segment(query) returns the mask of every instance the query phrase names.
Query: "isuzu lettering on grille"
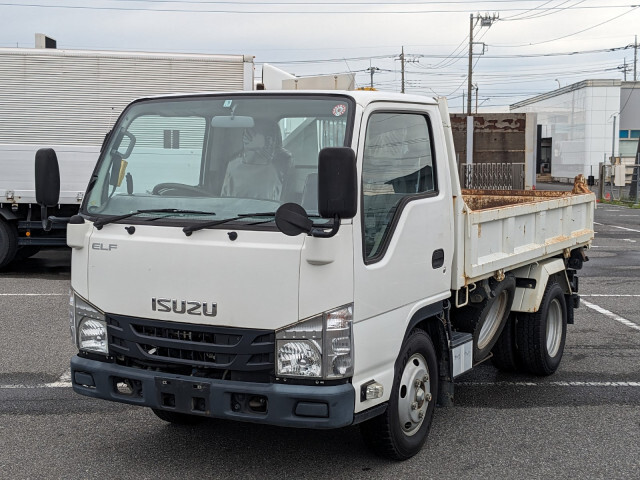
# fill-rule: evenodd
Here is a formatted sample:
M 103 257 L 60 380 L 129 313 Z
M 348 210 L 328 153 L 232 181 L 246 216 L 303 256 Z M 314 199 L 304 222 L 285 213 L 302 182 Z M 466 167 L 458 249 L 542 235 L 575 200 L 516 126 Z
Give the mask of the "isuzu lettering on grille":
M 152 310 L 159 312 L 172 312 L 177 314 L 202 315 L 212 317 L 217 316 L 217 303 L 211 302 L 207 302 L 189 301 L 154 297 L 152 299 Z

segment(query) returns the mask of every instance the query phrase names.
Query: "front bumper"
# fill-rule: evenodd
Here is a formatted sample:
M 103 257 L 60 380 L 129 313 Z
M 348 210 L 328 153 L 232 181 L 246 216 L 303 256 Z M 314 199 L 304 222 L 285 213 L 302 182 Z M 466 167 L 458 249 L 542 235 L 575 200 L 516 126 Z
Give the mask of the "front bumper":
M 162 373 L 122 366 L 76 356 L 71 359 L 71 376 L 74 391 L 86 396 L 180 413 L 281 426 L 322 429 L 338 428 L 352 424 L 354 420 L 355 392 L 351 384 L 328 386 L 315 386 L 240 382 Z M 117 386 L 126 382 L 134 386 L 132 394 L 125 394 Z M 251 405 L 259 405 L 256 409 Z

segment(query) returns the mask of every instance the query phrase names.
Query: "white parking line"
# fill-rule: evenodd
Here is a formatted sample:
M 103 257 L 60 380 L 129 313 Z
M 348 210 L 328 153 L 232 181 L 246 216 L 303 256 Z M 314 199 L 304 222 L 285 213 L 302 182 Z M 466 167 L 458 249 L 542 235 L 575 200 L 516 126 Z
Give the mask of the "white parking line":
M 640 230 L 624 227 L 613 225 L 609 225 L 596 222 L 592 222 L 595 224 L 593 225 L 599 225 L 606 226 L 623 230 L 628 231 L 640 233 Z
M 72 386 L 71 379 L 71 374 L 70 369 L 64 373 L 54 382 L 49 383 L 32 385 L 18 384 L 12 384 L 0 385 L 0 389 L 25 389 L 48 388 L 68 388 Z
M 624 318 L 599 306 L 586 301 L 582 299 L 582 303 L 586 306 L 616 321 L 633 329 L 640 331 L 640 325 L 639 325 Z
M 611 387 L 616 388 L 631 387 L 636 388 L 640 387 L 640 382 L 590 382 L 568 381 L 556 381 L 554 382 L 482 382 L 456 382 L 456 385 L 467 386 L 512 386 L 535 387 Z
M 640 294 L 580 294 L 581 297 L 640 297 Z
M 68 293 L 0 293 L 0 296 L 68 296 Z

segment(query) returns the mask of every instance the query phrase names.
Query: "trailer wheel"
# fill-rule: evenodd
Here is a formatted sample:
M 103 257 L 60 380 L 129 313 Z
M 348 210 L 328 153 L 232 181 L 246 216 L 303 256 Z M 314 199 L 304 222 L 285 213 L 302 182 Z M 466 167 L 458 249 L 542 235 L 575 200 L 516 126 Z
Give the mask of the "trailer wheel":
M 0 218 L 0 268 L 4 267 L 14 259 L 17 249 L 17 231 L 14 225 L 7 222 Z
M 567 311 L 563 289 L 556 281 L 550 280 L 546 287 L 539 310 L 535 313 L 519 314 L 516 329 L 516 335 L 519 357 L 524 367 L 532 374 L 546 376 L 553 374 L 558 367 L 562 358 L 566 338 L 567 322 Z
M 151 408 L 152 410 L 157 417 L 167 422 L 179 425 L 193 425 L 201 423 L 205 420 L 205 417 L 198 416 L 169 411 L 158 409 Z
M 365 444 L 378 455 L 397 460 L 404 460 L 410 458 L 420 451 L 428 435 L 431 425 L 438 392 L 438 368 L 435 350 L 432 341 L 423 330 L 413 330 L 406 340 L 396 363 L 394 381 L 387 409 L 383 414 L 361 424 L 361 431 Z
M 515 280 L 513 276 L 508 276 L 501 282 L 496 284 L 492 289 L 492 298 L 485 298 L 481 303 L 468 305 L 455 313 L 456 327 L 463 331 L 473 333 L 473 358 L 474 364 L 483 360 L 490 354 L 493 347 L 498 340 L 509 315 L 515 292 Z
M 27 245 L 18 248 L 15 255 L 15 260 L 24 260 L 29 258 L 35 255 L 40 252 L 41 248 L 38 246 Z
M 511 312 L 497 341 L 492 350 L 492 355 L 491 360 L 494 366 L 499 370 L 505 372 L 518 372 L 522 370 L 522 365 L 518 356 L 516 338 L 515 334 L 517 318 L 515 312 Z

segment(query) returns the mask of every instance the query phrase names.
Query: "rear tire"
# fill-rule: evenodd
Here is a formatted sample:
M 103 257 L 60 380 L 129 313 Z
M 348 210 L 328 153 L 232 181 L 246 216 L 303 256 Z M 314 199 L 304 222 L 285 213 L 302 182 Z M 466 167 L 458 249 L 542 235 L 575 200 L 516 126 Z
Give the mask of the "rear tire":
M 157 417 L 165 421 L 173 424 L 182 425 L 195 425 L 201 423 L 206 419 L 203 417 L 175 412 L 152 408 L 152 410 Z
M 519 358 L 526 370 L 535 375 L 546 376 L 553 374 L 557 369 L 561 361 L 566 340 L 567 320 L 567 310 L 565 300 L 564 291 L 555 280 L 550 280 L 546 287 L 538 312 L 526 314 L 519 314 L 516 330 L 516 337 L 518 348 Z
M 522 371 L 522 365 L 518 355 L 516 340 L 516 326 L 517 318 L 515 312 L 511 312 L 505 324 L 501 334 L 492 350 L 493 355 L 491 359 L 494 366 L 499 370 L 503 372 L 513 373 Z
M 501 282 L 496 284 L 492 289 L 493 296 L 475 304 L 470 304 L 455 313 L 455 326 L 462 331 L 473 333 L 473 360 L 476 364 L 487 357 L 498 340 L 509 315 L 515 292 L 515 280 L 513 276 L 508 276 Z
M 7 222 L 0 217 L 0 268 L 2 268 L 8 264 L 14 259 L 17 249 L 17 231 L 14 225 Z
M 435 350 L 429 337 L 423 330 L 413 330 L 406 340 L 396 363 L 394 381 L 387 409 L 383 414 L 361 424 L 361 431 L 365 444 L 378 455 L 396 460 L 406 460 L 419 452 L 427 438 L 431 425 L 438 392 L 438 366 Z

